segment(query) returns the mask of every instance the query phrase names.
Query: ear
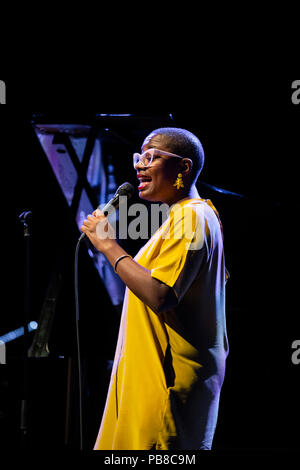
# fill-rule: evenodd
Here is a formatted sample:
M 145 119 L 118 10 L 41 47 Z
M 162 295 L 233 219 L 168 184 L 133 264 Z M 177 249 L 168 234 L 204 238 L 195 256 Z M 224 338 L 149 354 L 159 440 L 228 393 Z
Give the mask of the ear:
M 193 166 L 193 163 L 191 159 L 187 158 L 183 158 L 182 160 L 181 158 L 180 165 L 181 171 L 184 176 L 188 175 L 191 171 Z

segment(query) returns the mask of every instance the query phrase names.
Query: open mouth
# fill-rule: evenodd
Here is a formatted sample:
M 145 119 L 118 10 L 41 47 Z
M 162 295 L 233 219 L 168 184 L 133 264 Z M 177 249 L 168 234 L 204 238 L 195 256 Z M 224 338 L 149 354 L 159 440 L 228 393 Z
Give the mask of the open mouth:
M 153 178 L 148 177 L 140 176 L 138 178 L 140 182 L 139 187 L 138 185 L 138 190 L 142 190 L 147 188 L 149 185 L 152 179 Z

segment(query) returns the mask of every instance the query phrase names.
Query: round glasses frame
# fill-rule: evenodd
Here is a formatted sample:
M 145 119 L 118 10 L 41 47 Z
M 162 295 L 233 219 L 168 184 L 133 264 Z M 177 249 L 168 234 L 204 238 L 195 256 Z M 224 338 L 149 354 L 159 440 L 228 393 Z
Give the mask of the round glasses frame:
M 140 161 L 144 167 L 149 167 L 151 164 L 153 160 L 154 156 L 155 156 L 176 157 L 181 159 L 186 158 L 172 153 L 163 151 L 158 149 L 149 149 L 141 154 L 137 153 L 133 153 L 133 164 L 134 168 Z

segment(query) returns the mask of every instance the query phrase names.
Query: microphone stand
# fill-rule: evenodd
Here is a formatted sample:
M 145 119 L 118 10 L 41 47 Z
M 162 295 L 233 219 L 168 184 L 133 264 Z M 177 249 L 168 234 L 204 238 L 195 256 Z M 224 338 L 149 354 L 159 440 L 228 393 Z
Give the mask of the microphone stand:
M 26 211 L 19 215 L 19 221 L 23 224 L 24 233 L 25 251 L 24 283 L 24 331 L 23 354 L 23 378 L 21 404 L 20 429 L 21 437 L 21 446 L 24 450 L 28 442 L 28 399 L 29 379 L 28 356 L 28 341 L 29 333 L 28 328 L 31 302 L 30 298 L 30 232 L 28 219 L 32 215 L 32 211 Z

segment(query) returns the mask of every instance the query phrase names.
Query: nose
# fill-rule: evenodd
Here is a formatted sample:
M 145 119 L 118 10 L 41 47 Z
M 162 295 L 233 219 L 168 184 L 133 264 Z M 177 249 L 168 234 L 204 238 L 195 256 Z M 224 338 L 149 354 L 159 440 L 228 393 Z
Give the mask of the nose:
M 136 169 L 140 169 L 144 168 L 144 166 L 140 161 L 139 159 L 137 163 L 134 163 L 134 168 Z

